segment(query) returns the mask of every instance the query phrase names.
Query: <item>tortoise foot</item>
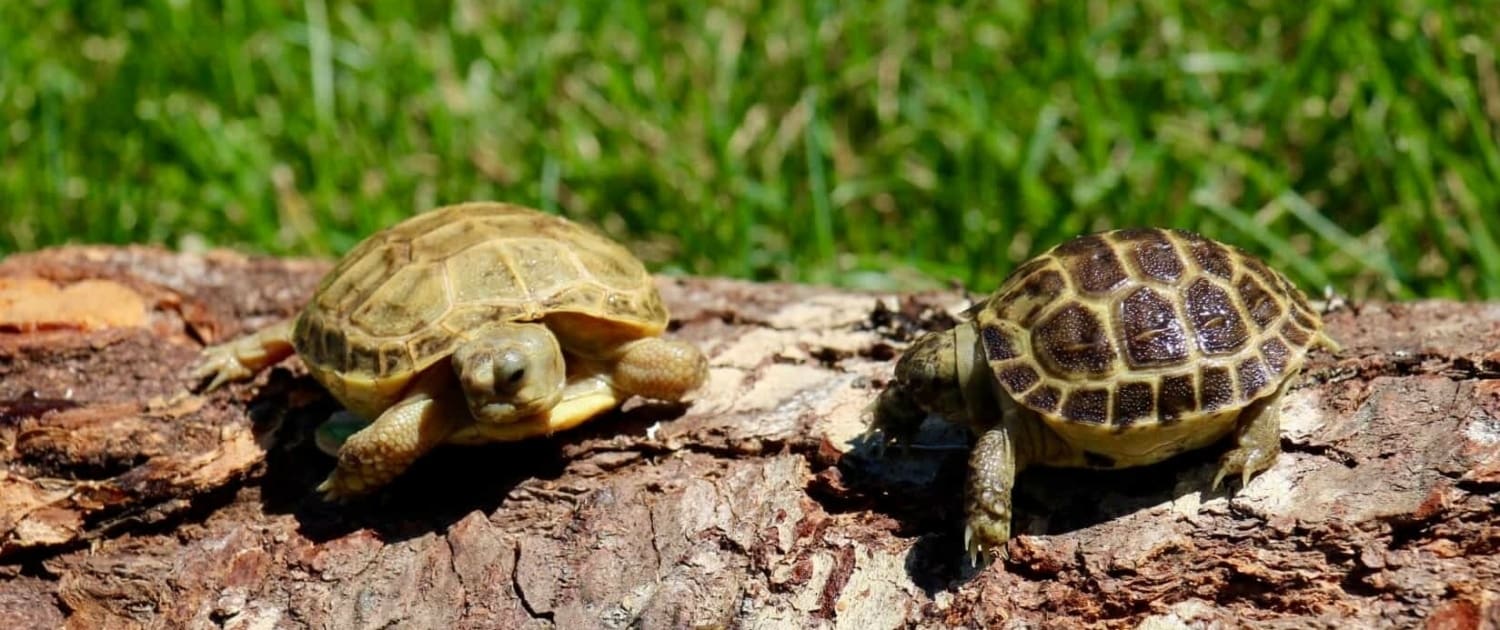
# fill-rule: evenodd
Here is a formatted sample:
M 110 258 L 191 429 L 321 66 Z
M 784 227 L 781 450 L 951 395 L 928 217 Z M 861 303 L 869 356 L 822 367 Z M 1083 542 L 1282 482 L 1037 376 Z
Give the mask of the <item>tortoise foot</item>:
M 1240 446 L 1230 450 L 1220 460 L 1220 465 L 1212 483 L 1212 490 L 1218 490 L 1225 478 L 1231 478 L 1237 473 L 1240 477 L 1240 485 L 1243 489 L 1255 475 L 1271 467 L 1279 453 L 1279 448 L 1269 448 L 1249 446 Z
M 239 360 L 232 343 L 209 347 L 203 351 L 199 360 L 188 372 L 188 378 L 196 382 L 212 379 L 203 387 L 203 391 L 212 391 L 229 382 L 243 380 L 252 376 L 256 373 Z
M 1006 544 L 1010 537 L 1010 519 L 987 514 L 971 514 L 965 529 L 964 538 L 965 550 L 973 567 L 985 567 L 994 559 L 1005 560 L 1008 556 Z
M 205 348 L 201 353 L 198 361 L 188 371 L 187 377 L 197 383 L 212 378 L 202 391 L 211 391 L 229 382 L 247 379 L 263 369 L 290 356 L 295 351 L 291 342 L 293 320 L 285 320 L 260 331 L 220 344 Z

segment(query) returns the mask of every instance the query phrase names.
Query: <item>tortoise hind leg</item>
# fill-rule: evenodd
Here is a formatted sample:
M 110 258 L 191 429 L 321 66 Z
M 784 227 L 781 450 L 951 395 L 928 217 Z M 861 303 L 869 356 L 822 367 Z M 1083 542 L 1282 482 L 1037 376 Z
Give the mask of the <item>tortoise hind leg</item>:
M 1212 489 L 1217 490 L 1226 477 L 1237 473 L 1241 474 L 1241 488 L 1245 486 L 1254 475 L 1270 467 L 1280 453 L 1280 414 L 1281 404 L 1290 379 L 1286 379 L 1274 393 L 1259 400 L 1241 411 L 1238 421 L 1235 445 L 1220 459 L 1220 466 L 1211 485 Z
M 1313 345 L 1318 346 L 1330 353 L 1336 354 L 1342 351 L 1342 345 L 1325 330 L 1320 330 Z
M 370 492 L 388 483 L 405 471 L 420 457 L 445 440 L 458 428 L 472 420 L 465 402 L 457 393 L 446 370 L 430 370 L 418 380 L 407 398 L 393 405 L 372 422 L 347 437 L 337 449 L 338 462 L 334 470 L 316 489 L 328 501 L 340 501 Z M 330 421 L 347 422 L 349 418 L 336 414 Z
M 288 319 L 256 332 L 204 349 L 198 361 L 190 370 L 188 377 L 196 382 L 212 376 L 211 380 L 202 391 L 210 391 L 228 382 L 247 378 L 295 353 L 292 341 L 294 319 Z

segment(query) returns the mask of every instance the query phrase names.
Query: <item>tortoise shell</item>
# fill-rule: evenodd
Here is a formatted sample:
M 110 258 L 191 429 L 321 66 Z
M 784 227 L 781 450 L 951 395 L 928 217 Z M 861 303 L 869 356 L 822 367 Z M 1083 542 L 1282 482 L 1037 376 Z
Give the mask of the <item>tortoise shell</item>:
M 328 273 L 295 323 L 293 343 L 314 376 L 355 412 L 371 418 L 395 400 L 412 376 L 450 355 L 461 340 L 480 325 L 497 321 L 543 321 L 557 334 L 564 350 L 600 353 L 623 341 L 662 333 L 669 316 L 644 265 L 621 245 L 577 223 L 521 206 L 488 202 L 475 202 L 444 207 L 413 216 L 359 243 Z
M 1190 232 L 1165 229 L 1127 229 L 1082 236 L 1060 244 L 1018 267 L 989 299 L 973 310 L 984 352 L 997 381 L 1012 398 L 1057 426 L 1076 431 L 1081 426 L 1146 429 L 1209 418 L 1226 419 L 1243 407 L 1270 394 L 1303 366 L 1308 349 L 1322 338 L 1322 321 L 1291 281 L 1246 252 Z

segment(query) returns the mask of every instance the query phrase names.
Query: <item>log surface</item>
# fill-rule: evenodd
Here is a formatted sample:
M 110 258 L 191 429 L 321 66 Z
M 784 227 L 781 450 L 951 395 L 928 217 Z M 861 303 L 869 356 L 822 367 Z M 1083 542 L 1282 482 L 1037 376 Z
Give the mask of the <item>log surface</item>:
M 1030 469 L 1019 478 L 1010 559 L 978 571 L 963 562 L 960 507 L 966 435 L 931 421 L 910 451 L 878 453 L 861 437 L 864 409 L 889 376 L 893 359 L 916 332 L 950 323 L 967 298 L 952 292 L 900 296 L 710 279 L 661 279 L 677 336 L 700 344 L 711 359 L 711 379 L 690 406 L 633 404 L 565 434 L 522 443 L 442 448 L 373 500 L 340 507 L 318 503 L 311 489 L 333 466 L 311 443 L 311 428 L 338 408 L 292 358 L 253 380 L 199 396 L 181 376 L 202 347 L 293 315 L 328 267 L 327 262 L 175 253 L 149 248 L 69 247 L 11 256 L 0 268 L 0 627 L 380 628 L 973 627 L 1500 627 L 1500 305 L 1427 302 L 1346 306 L 1327 315 L 1341 352 L 1317 354 L 1284 403 L 1283 456 L 1245 488 L 1207 491 L 1221 447 L 1122 472 Z

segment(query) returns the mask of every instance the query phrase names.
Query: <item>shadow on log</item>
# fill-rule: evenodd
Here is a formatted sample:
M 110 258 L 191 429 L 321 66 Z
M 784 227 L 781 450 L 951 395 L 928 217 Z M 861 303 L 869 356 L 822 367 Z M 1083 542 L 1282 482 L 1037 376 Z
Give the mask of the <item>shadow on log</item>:
M 965 435 L 930 423 L 909 453 L 876 458 L 861 444 L 862 414 L 914 332 L 946 323 L 966 302 L 954 292 L 899 296 L 703 279 L 662 279 L 677 336 L 699 343 L 711 358 L 711 380 L 689 407 L 634 405 L 551 439 L 481 447 L 443 447 L 375 499 L 340 508 L 318 503 L 310 490 L 333 466 L 311 443 L 311 429 L 336 408 L 292 359 L 252 381 L 198 397 L 179 376 L 201 347 L 292 315 L 328 267 L 320 262 L 170 253 L 148 248 L 74 247 L 13 256 L 0 268 L 0 627 L 511 627 L 1194 627 L 1247 624 L 1286 627 L 1500 628 L 1500 306 L 1443 302 L 1363 305 L 1327 316 L 1342 353 L 1317 353 L 1286 401 L 1281 459 L 1242 491 L 1207 493 L 1217 449 L 1146 468 L 1106 472 L 1029 469 L 1019 484 L 1010 561 L 976 572 L 962 563 L 960 501 Z

